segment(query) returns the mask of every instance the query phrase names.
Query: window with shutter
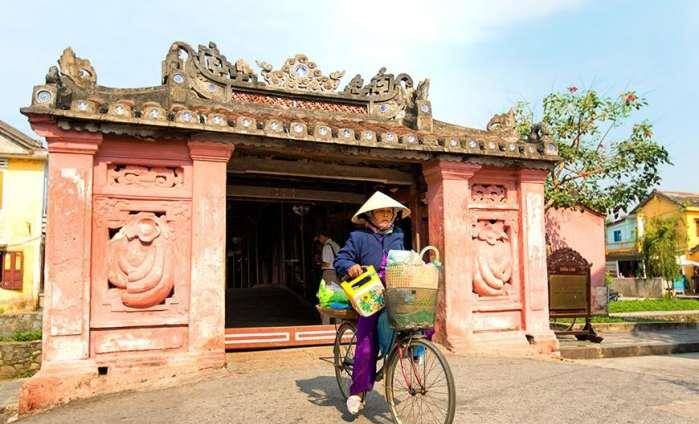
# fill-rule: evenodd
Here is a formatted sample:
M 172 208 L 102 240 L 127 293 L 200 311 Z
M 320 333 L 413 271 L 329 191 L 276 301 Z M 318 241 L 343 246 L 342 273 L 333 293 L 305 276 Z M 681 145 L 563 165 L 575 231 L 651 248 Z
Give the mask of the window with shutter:
M 3 267 L 1 287 L 8 290 L 22 290 L 23 286 L 23 252 L 4 252 L 2 259 L 3 259 Z

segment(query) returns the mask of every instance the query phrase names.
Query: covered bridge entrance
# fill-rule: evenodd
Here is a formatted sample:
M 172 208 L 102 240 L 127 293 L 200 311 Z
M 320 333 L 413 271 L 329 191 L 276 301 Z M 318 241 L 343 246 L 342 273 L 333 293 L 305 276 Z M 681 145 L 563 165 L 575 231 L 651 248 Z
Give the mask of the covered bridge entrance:
M 213 43 L 194 47 L 173 42 L 162 63 L 162 81 L 155 87 L 113 88 L 97 85 L 97 73 L 90 63 L 67 48 L 41 84 L 33 88 L 31 105 L 22 109 L 33 129 L 47 140 L 49 153 L 44 330 L 41 371 L 24 383 L 20 396 L 20 412 L 47 407 L 70 399 L 139 386 L 145 376 L 153 379 L 224 366 L 226 348 L 252 348 L 327 342 L 331 335 L 310 307 L 318 278 L 313 268 L 313 234 L 323 225 L 339 243 L 345 242 L 350 214 L 373 191 L 381 188 L 412 208 L 411 221 L 401 222 L 412 241 L 418 238 L 441 249 L 444 264 L 435 329 L 437 342 L 456 352 L 489 347 L 557 349 L 555 337 L 549 329 L 544 228 L 544 179 L 559 153 L 540 126 L 523 138 L 517 133 L 513 114 L 495 115 L 483 131 L 433 120 L 428 80 L 415 84 L 410 76 L 389 74 L 383 67 L 367 83 L 358 74 L 339 90 L 344 71 L 325 74 L 303 54 L 289 58 L 278 68 L 261 61 L 259 74 L 241 58 L 231 64 Z

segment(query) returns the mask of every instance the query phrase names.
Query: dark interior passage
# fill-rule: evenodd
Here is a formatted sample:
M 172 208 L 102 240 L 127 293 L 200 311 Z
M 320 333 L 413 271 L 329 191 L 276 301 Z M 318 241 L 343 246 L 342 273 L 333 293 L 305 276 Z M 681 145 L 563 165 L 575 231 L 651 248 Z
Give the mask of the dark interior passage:
M 266 176 L 229 176 L 230 191 L 227 203 L 226 307 L 226 326 L 230 328 L 321 324 L 321 319 L 315 308 L 317 291 L 321 278 L 321 245 L 313 240 L 321 230 L 342 246 L 354 227 L 350 220 L 358 208 L 378 187 L 374 184 L 358 182 L 331 182 L 318 179 L 278 178 Z M 410 248 L 412 236 L 410 220 L 402 220 L 399 224 L 406 234 L 406 245 Z

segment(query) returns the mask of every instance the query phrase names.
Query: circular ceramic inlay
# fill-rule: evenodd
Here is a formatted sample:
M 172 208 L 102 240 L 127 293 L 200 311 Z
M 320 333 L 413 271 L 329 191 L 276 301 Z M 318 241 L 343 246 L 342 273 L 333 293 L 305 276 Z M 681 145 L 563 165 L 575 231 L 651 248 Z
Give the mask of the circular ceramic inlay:
M 120 104 L 119 104 L 114 107 L 114 113 L 118 115 L 124 115 L 126 111 L 124 106 Z
M 249 127 L 251 126 L 252 122 L 249 118 L 243 118 L 241 121 L 242 126 L 245 127 Z
M 326 136 L 329 132 L 329 128 L 327 127 L 320 127 L 318 130 L 318 134 L 322 136 Z
M 547 152 L 552 155 L 557 153 L 557 147 L 553 144 L 548 144 L 547 147 Z
M 82 100 L 77 103 L 77 109 L 80 111 L 87 111 L 88 109 L 88 103 Z
M 51 93 L 47 90 L 39 90 L 36 94 L 36 98 L 39 103 L 48 103 L 51 99 Z
M 173 81 L 178 84 L 182 84 L 184 81 L 184 76 L 181 74 L 177 73 L 173 75 Z
M 388 106 L 385 104 L 381 104 L 379 107 L 379 111 L 382 113 L 384 113 L 388 110 Z
M 293 73 L 299 78 L 303 78 L 307 76 L 309 72 L 308 66 L 304 64 L 300 63 L 296 64 L 293 70 Z
M 341 132 L 342 136 L 346 138 L 347 138 L 351 137 L 352 133 L 349 129 L 343 129 Z
M 215 92 L 217 90 L 217 86 L 215 84 L 211 83 L 209 83 L 208 86 L 208 91 L 211 92 Z
M 496 148 L 496 144 L 493 142 L 489 142 L 488 144 L 488 148 L 492 150 L 494 150 Z
M 272 121 L 270 124 L 270 128 L 275 131 L 279 131 L 281 128 L 281 126 L 279 122 L 277 121 Z
M 160 116 L 160 112 L 158 109 L 152 108 L 148 113 L 148 117 L 151 119 L 158 119 Z
M 420 111 L 424 113 L 429 113 L 430 109 L 429 105 L 425 103 L 424 103 L 420 105 Z
M 192 121 L 193 115 L 192 117 L 192 113 L 188 111 L 184 111 L 180 116 L 181 120 L 184 122 L 188 122 Z
M 366 140 L 372 140 L 373 138 L 373 133 L 368 131 L 367 131 L 363 133 L 363 138 Z
M 395 135 L 393 133 L 389 132 L 384 135 L 386 136 L 384 136 L 387 141 L 393 141 L 395 139 Z
M 474 140 L 469 140 L 468 144 L 470 148 L 474 149 L 478 147 L 478 142 Z
M 302 124 L 297 123 L 293 125 L 293 131 L 296 133 L 302 133 L 303 129 L 304 129 Z
M 212 119 L 212 123 L 216 125 L 220 125 L 224 123 L 223 117 L 222 117 L 219 115 L 215 115 Z
M 412 134 L 411 134 L 406 137 L 408 143 L 414 144 L 417 140 L 416 136 Z
M 510 151 L 515 151 L 517 147 L 514 143 L 510 143 L 508 147 Z
M 459 144 L 458 140 L 454 138 L 450 139 L 449 143 L 451 147 L 457 147 Z

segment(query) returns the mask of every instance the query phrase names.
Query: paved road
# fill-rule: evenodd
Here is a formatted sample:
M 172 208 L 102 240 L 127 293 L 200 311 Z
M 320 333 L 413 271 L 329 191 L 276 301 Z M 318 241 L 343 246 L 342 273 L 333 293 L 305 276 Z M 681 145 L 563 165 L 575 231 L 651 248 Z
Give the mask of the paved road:
M 699 354 L 673 356 L 608 359 L 585 361 L 475 356 L 449 356 L 458 386 L 456 423 L 664 423 L 699 423 Z M 20 424 L 61 423 L 198 423 L 285 423 L 340 423 L 353 421 L 344 411 L 344 402 L 339 396 L 331 366 L 317 358 L 329 352 L 327 347 L 279 352 L 232 354 L 229 370 L 197 383 L 158 391 L 112 395 L 86 401 L 80 401 L 44 414 L 20 420 Z M 368 401 L 364 414 L 352 422 L 378 424 L 391 422 L 382 393 L 383 386 L 379 385 Z

